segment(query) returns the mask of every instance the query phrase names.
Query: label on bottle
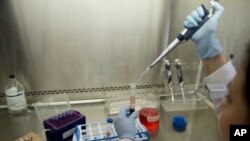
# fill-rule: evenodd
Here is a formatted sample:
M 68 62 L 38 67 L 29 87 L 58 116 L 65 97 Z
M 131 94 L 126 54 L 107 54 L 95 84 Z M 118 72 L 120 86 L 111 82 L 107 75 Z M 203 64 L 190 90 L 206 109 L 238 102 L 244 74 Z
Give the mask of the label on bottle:
M 13 87 L 5 91 L 7 101 L 8 107 L 11 110 L 21 110 L 27 108 L 27 105 L 24 93 L 24 91 L 21 91 L 17 92 L 17 88 L 15 87 Z
M 154 122 L 159 121 L 160 117 L 159 115 L 155 116 L 148 116 L 147 118 L 147 122 Z

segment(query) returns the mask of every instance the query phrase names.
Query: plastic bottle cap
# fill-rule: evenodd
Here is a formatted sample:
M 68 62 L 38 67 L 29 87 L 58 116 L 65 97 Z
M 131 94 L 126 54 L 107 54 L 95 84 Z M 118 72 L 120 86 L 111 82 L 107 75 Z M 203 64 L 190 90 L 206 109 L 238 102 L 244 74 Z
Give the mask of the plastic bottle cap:
M 107 121 L 107 123 L 113 123 L 113 119 L 112 118 L 108 118 Z
M 10 74 L 9 77 L 10 79 L 14 79 L 15 77 L 15 75 L 14 74 Z
M 177 131 L 181 131 L 179 132 L 184 131 L 185 131 L 187 123 L 187 121 L 185 117 L 183 116 L 177 115 L 179 116 L 176 116 L 174 117 L 172 122 L 173 126 L 173 128 Z

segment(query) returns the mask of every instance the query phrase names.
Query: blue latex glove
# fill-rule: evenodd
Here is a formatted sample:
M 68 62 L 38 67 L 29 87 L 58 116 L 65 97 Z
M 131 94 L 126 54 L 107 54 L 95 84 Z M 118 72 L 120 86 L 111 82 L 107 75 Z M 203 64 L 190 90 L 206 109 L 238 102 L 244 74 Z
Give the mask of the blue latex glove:
M 119 114 L 115 120 L 114 121 L 114 125 L 117 133 L 120 139 L 129 139 L 134 140 L 136 135 L 136 129 L 135 120 L 138 116 L 138 112 L 136 111 L 134 111 L 130 116 L 130 107 L 128 106 L 126 106 L 121 109 Z
M 214 14 L 191 38 L 197 46 L 197 50 L 199 55 L 201 59 L 205 59 L 213 57 L 222 53 L 223 51 L 223 49 L 217 36 L 215 32 L 216 32 L 219 20 L 224 10 L 224 9 L 218 2 L 214 2 L 215 13 Z M 186 28 L 190 28 L 197 27 L 199 22 L 200 22 L 203 20 L 200 18 L 204 16 L 204 12 L 201 6 L 196 10 L 191 12 L 191 14 L 187 16 L 186 20 L 184 23 L 184 24 Z

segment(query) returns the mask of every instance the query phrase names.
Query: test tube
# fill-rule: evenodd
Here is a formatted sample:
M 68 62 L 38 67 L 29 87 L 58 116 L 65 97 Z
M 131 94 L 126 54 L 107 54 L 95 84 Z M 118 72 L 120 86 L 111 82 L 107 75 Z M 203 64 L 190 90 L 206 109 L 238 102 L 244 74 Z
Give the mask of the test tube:
M 135 83 L 131 83 L 130 86 L 131 90 L 130 91 L 130 113 L 133 113 L 135 110 L 135 94 L 136 84 Z

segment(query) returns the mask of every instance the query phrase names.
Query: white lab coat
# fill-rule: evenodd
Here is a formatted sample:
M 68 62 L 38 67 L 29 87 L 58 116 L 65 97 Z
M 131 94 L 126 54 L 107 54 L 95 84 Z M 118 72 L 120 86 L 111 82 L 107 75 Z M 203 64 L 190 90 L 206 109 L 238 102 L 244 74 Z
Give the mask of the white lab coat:
M 229 62 L 228 62 L 220 68 L 210 75 L 204 78 L 204 83 L 207 84 L 225 84 L 227 86 L 232 80 L 236 74 L 236 71 L 234 67 L 231 62 L 230 60 Z
M 228 62 L 220 68 L 210 75 L 204 78 L 204 82 L 205 84 L 211 86 L 209 87 L 210 91 L 213 91 L 213 89 L 217 89 L 218 88 L 216 84 L 224 84 L 226 86 L 230 83 L 235 76 L 236 75 L 236 71 L 234 67 L 231 62 L 230 60 L 229 62 Z M 215 111 L 218 111 L 218 105 L 216 104 L 213 106 L 215 107 Z M 129 139 L 120 139 L 122 140 L 118 140 L 121 141 L 132 141 Z M 223 96 L 224 95 L 219 96 L 222 98 Z M 211 93 L 210 95 L 212 95 Z M 213 98 L 212 96 L 211 98 Z
M 229 62 L 228 62 L 220 68 L 210 75 L 204 78 L 204 82 L 208 88 L 211 99 L 213 101 L 214 107 L 215 112 L 218 117 L 220 113 L 220 111 L 219 106 L 221 101 L 228 93 L 228 85 L 236 75 L 236 71 L 234 67 L 231 62 L 230 60 Z

